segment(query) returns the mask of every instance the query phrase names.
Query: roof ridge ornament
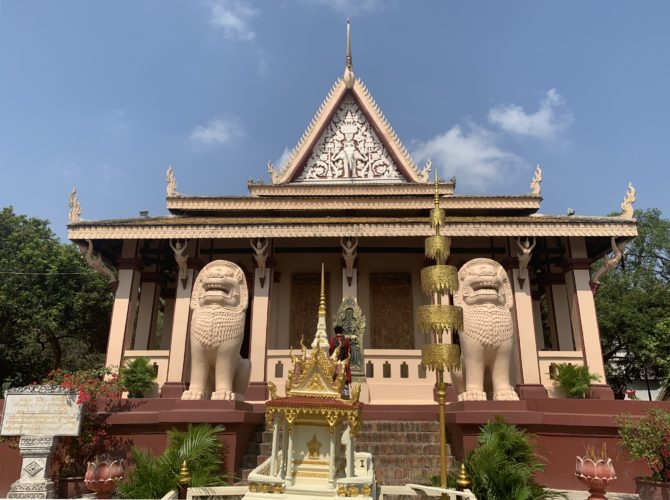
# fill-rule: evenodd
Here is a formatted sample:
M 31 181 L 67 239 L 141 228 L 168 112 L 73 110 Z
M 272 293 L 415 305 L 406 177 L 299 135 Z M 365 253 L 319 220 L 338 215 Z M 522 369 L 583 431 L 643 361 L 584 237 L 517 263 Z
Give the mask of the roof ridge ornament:
M 167 183 L 166 190 L 167 197 L 180 195 L 177 191 L 177 186 L 176 179 L 174 175 L 174 172 L 170 164 L 166 172 L 166 179 Z
M 634 212 L 633 204 L 635 203 L 636 199 L 636 191 L 631 182 L 629 182 L 627 190 L 623 201 L 621 205 L 622 213 L 619 215 L 624 218 L 633 218 Z
M 353 86 L 355 81 L 355 77 L 353 69 L 351 50 L 350 23 L 350 19 L 348 17 L 347 20 L 346 50 L 345 70 L 344 71 L 343 80 L 347 89 L 351 89 Z
M 82 212 L 80 204 L 78 200 L 76 187 L 73 188 L 69 196 L 69 202 L 68 202 L 70 209 L 69 213 L 68 222 L 71 223 L 81 220 L 81 214 Z
M 542 181 L 542 172 L 540 164 L 537 164 L 535 170 L 533 179 L 530 186 L 531 190 L 530 194 L 537 196 L 540 196 L 541 192 L 541 187 L 540 185 Z

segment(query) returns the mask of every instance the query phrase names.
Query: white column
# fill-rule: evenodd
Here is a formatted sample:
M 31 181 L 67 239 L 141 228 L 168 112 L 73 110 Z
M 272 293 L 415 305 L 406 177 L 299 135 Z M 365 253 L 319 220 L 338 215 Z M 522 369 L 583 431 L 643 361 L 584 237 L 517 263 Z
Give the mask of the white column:
M 533 300 L 532 303 L 533 315 L 535 331 L 536 344 L 539 351 L 545 348 L 544 339 L 544 335 L 542 322 L 541 305 L 539 300 Z
M 566 279 L 567 291 L 570 298 L 571 312 L 576 342 L 578 339 L 584 356 L 584 360 L 590 372 L 600 376 L 600 382 L 605 384 L 605 373 L 599 336 L 599 331 L 594 298 L 590 286 L 590 268 L 584 238 L 570 238 L 570 245 L 572 262 L 568 264 Z
M 530 280 L 526 278 L 523 282 L 523 286 L 520 286 L 518 281 L 519 271 L 516 267 L 508 272 L 509 278 L 513 287 L 514 295 L 514 308 L 516 319 L 516 328 L 518 336 L 518 340 L 522 380 L 518 382 L 524 385 L 531 384 L 540 384 L 540 377 L 534 321 L 532 301 L 530 293 Z
M 158 298 L 157 292 L 158 288 L 157 283 L 145 281 L 141 283 L 139 298 L 139 305 L 135 336 L 133 347 L 134 350 L 146 350 L 150 348 L 149 343 L 151 336 L 152 328 L 155 324 L 153 320 Z
M 175 298 L 166 299 L 165 304 L 163 316 L 163 329 L 161 339 L 160 350 L 166 350 L 170 349 L 172 332 L 173 321 L 174 311 L 176 300 Z M 179 283 L 178 286 L 182 286 Z M 169 290 L 168 293 L 172 293 Z
M 287 427 L 288 427 L 288 445 L 286 461 L 287 462 L 286 473 L 285 481 L 287 486 L 293 486 L 293 445 L 294 439 L 293 432 L 294 428 L 292 423 L 289 423 Z
M 252 304 L 250 337 L 251 382 L 264 382 L 267 380 L 266 375 L 266 367 L 267 341 L 269 321 L 269 300 L 271 284 L 273 280 L 273 270 L 270 268 L 266 268 L 266 278 L 263 288 L 260 284 L 260 273 L 258 268 L 254 269 L 254 294 Z
M 329 488 L 335 488 L 335 469 L 336 457 L 335 453 L 336 447 L 336 439 L 337 437 L 336 426 L 332 426 L 329 428 L 330 434 L 330 439 L 329 462 L 329 469 L 328 484 Z
M 279 424 L 279 418 L 276 414 L 273 417 L 273 427 L 272 448 L 271 457 L 270 476 L 277 476 L 277 469 L 279 453 L 278 446 Z
M 137 240 L 127 240 L 123 242 L 122 259 L 126 261 L 124 265 L 131 264 L 127 267 L 119 266 L 118 283 L 112 313 L 106 359 L 106 366 L 119 368 L 122 362 L 124 350 L 128 348 L 132 335 L 132 328 L 134 324 L 134 317 L 140 274 L 131 262 L 135 257 L 137 246 Z
M 355 455 L 355 437 L 352 431 L 350 426 L 348 430 L 349 434 L 349 445 L 347 448 L 347 466 L 346 477 L 354 477 Z
M 343 267 L 342 272 L 342 298 L 344 299 L 348 297 L 356 298 L 356 300 L 358 296 L 357 291 L 357 283 L 358 271 L 357 269 L 353 269 L 351 281 L 351 284 L 349 284 L 347 273 L 347 269 Z
M 567 290 L 565 284 L 555 284 L 551 286 L 551 293 L 557 333 L 558 345 L 558 350 L 565 351 L 575 351 L 575 343 L 573 335 L 573 331 Z
M 282 461 L 280 475 L 285 478 L 286 476 L 288 457 L 288 449 L 289 429 L 289 425 L 285 419 L 282 426 L 283 431 L 282 436 L 282 453 L 283 459 Z
M 184 288 L 180 282 L 177 287 L 173 320 L 169 361 L 167 379 L 167 383 L 179 383 L 183 381 L 187 337 L 190 313 L 190 304 L 191 294 L 194 278 L 194 269 L 187 269 L 187 282 Z

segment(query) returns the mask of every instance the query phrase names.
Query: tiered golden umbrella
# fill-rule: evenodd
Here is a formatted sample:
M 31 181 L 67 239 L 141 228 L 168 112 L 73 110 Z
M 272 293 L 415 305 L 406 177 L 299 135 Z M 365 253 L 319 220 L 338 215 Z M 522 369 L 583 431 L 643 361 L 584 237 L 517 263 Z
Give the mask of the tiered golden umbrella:
M 458 276 L 456 267 L 446 264 L 450 254 L 451 239 L 440 234 L 442 228 L 445 224 L 445 211 L 439 205 L 439 182 L 436 168 L 435 179 L 435 205 L 430 214 L 431 227 L 436 234 L 425 239 L 425 256 L 435 261 L 435 265 L 423 268 L 421 272 L 421 283 L 423 292 L 432 298 L 432 304 L 420 306 L 417 312 L 417 328 L 431 337 L 431 341 L 422 347 L 422 364 L 425 368 L 437 371 L 436 394 L 439 407 L 441 472 L 441 488 L 447 488 L 446 438 L 445 419 L 446 387 L 444 380 L 444 370 L 460 369 L 460 351 L 459 346 L 445 341 L 445 332 L 450 333 L 463 329 L 463 309 L 453 304 L 453 295 L 458 289 Z

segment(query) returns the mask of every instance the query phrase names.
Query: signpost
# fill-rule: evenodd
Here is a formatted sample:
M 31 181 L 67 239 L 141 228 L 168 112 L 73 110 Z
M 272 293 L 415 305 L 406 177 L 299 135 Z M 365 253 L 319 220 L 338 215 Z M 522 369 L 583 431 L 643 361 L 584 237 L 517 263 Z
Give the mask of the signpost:
M 79 436 L 81 424 L 82 405 L 77 404 L 77 392 L 54 385 L 31 385 L 20 388 L 15 388 L 5 391 L 5 402 L 0 431 L 1 436 L 20 436 L 19 447 L 22 460 L 21 477 L 12 484 L 7 498 L 55 498 L 54 484 L 49 475 L 51 454 L 56 447 L 58 436 Z

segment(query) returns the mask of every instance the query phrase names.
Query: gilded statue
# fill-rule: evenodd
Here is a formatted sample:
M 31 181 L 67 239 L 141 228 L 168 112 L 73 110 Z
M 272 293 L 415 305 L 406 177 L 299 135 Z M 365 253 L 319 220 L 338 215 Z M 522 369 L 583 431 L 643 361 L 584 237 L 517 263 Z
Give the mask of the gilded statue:
M 182 394 L 182 399 L 193 400 L 206 399 L 210 395 L 212 400 L 242 400 L 250 380 L 251 366 L 250 361 L 241 357 L 239 353 L 244 335 L 245 314 L 248 304 L 248 291 L 245 276 L 240 267 L 230 261 L 216 260 L 206 265 L 199 274 L 194 285 L 190 305 L 192 316 L 190 332 L 191 362 L 190 388 Z
M 487 400 L 484 390 L 484 373 L 490 369 L 494 400 L 518 400 L 518 396 L 511 385 L 511 364 L 513 357 L 513 327 L 511 309 L 513 305 L 513 294 L 507 275 L 503 267 L 494 260 L 483 258 L 476 258 L 466 263 L 458 272 L 459 289 L 455 295 L 455 304 L 463 309 L 463 330 L 460 335 L 462 359 L 462 381 L 457 372 L 451 372 L 455 387 L 459 393 L 459 401 Z

